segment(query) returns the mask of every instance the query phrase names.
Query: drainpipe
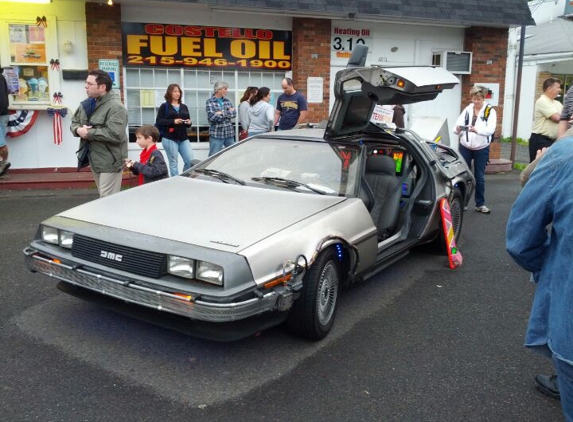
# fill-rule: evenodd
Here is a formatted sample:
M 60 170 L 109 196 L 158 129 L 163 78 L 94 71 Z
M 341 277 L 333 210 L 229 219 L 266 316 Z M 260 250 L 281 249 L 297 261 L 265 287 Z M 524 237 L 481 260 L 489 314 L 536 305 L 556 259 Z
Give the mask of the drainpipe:
M 521 88 L 522 73 L 524 53 L 524 48 L 526 25 L 521 25 L 520 43 L 518 65 L 516 86 L 516 90 L 514 102 L 514 111 L 512 133 L 512 143 L 511 147 L 510 160 L 512 164 L 515 163 L 516 150 L 517 142 L 517 130 L 519 109 Z

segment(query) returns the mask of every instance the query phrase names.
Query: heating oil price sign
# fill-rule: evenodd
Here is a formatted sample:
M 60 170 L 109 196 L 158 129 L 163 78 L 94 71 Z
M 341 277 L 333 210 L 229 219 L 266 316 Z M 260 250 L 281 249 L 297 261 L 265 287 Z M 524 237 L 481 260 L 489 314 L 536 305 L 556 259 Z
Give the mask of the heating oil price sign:
M 371 30 L 368 28 L 351 28 L 334 26 L 332 29 L 331 44 L 331 60 L 342 64 L 346 64 L 352 53 L 352 52 L 356 45 L 361 44 L 365 45 L 369 47 L 369 55 L 372 50 L 372 43 Z

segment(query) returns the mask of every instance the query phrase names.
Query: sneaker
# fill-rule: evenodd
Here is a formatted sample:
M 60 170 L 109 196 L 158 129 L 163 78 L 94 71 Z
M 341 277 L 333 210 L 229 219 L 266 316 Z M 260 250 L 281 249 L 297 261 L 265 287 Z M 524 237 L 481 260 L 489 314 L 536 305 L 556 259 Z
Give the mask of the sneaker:
M 560 394 L 559 387 L 556 375 L 548 375 L 538 374 L 535 378 L 536 386 L 542 393 L 552 398 L 560 400 Z
M 11 165 L 11 163 L 5 160 L 0 162 L 0 177 L 4 175 L 7 172 Z
M 491 210 L 484 205 L 478 207 L 476 207 L 474 211 L 482 213 L 487 214 L 491 213 Z

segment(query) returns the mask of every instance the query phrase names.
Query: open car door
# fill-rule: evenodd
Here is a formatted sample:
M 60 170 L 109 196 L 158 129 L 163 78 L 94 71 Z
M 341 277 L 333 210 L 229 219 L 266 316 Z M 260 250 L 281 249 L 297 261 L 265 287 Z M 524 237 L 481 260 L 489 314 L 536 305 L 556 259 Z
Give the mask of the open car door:
M 423 66 L 401 67 L 388 67 L 372 66 L 348 68 L 340 71 L 336 74 L 334 86 L 335 103 L 329 118 L 325 133 L 325 138 L 329 139 L 361 132 L 369 125 L 372 113 L 376 104 L 385 105 L 408 104 L 423 101 L 432 100 L 445 89 L 450 89 L 459 82 L 457 77 L 442 67 Z

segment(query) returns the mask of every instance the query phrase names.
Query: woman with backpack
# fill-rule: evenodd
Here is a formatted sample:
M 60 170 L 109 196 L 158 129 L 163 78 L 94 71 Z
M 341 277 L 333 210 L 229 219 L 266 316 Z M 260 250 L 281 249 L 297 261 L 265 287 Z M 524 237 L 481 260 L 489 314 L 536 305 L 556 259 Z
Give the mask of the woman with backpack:
M 485 204 L 485 171 L 489 158 L 490 145 L 496 128 L 496 123 L 497 119 L 495 109 L 489 104 L 485 104 L 485 99 L 488 89 L 482 86 L 475 86 L 470 89 L 471 103 L 462 112 L 455 123 L 454 133 L 459 136 L 459 151 L 470 168 L 473 160 L 474 170 L 474 175 L 476 180 L 475 199 L 475 211 L 486 214 L 492 213 L 491 211 Z
M 178 158 L 180 154 L 184 162 L 183 173 L 190 168 L 193 157 L 193 152 L 187 134 L 187 130 L 191 125 L 191 121 L 189 111 L 187 106 L 181 102 L 182 92 L 179 84 L 170 84 L 164 97 L 166 102 L 161 105 L 158 111 L 155 125 L 158 129 L 161 136 L 161 141 L 168 159 L 170 177 L 179 175 L 178 164 Z

